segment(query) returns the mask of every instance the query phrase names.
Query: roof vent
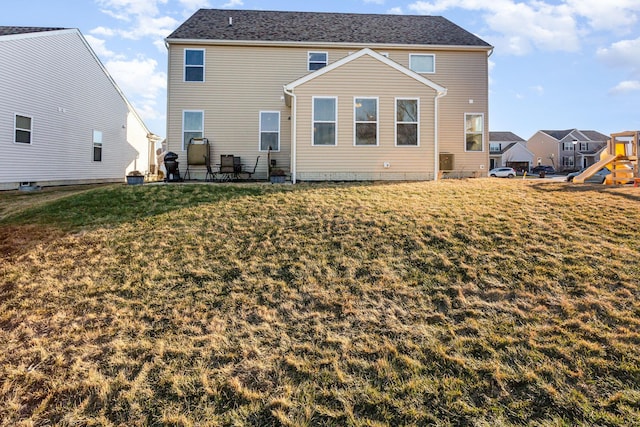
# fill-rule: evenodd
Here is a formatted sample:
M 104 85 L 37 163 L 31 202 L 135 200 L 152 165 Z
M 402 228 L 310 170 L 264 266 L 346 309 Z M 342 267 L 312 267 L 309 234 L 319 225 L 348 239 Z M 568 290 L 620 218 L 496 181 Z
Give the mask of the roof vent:
M 234 18 L 230 17 L 228 19 L 228 25 L 229 27 L 233 26 L 233 19 Z

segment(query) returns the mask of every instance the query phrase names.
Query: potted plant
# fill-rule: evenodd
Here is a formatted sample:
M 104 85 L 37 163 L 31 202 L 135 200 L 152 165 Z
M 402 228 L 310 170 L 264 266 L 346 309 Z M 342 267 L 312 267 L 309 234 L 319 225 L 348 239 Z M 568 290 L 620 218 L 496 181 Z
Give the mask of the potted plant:
M 128 186 L 129 185 L 142 185 L 144 181 L 144 176 L 140 171 L 134 170 L 129 173 L 126 177 Z
M 286 175 L 284 170 L 277 168 L 275 168 L 270 170 L 270 182 L 273 183 L 284 183 L 285 181 L 285 177 Z

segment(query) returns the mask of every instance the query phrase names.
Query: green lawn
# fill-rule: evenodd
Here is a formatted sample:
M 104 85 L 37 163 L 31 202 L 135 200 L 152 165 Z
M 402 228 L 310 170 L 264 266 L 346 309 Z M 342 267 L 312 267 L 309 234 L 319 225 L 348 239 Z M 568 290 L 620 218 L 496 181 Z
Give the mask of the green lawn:
M 420 183 L 305 185 L 157 185 L 59 189 L 27 194 L 0 192 L 0 426 L 125 426 L 522 426 L 640 426 L 640 188 L 567 185 L 545 181 L 473 179 Z

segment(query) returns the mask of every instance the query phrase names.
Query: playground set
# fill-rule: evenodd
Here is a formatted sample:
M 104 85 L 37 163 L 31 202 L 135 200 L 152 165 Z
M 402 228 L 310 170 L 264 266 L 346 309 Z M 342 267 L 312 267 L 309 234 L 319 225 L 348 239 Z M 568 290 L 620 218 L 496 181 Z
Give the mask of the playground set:
M 634 183 L 637 187 L 640 182 L 640 174 L 638 156 L 640 149 L 640 131 L 626 131 L 612 134 L 608 142 L 606 150 L 603 150 L 600 156 L 600 160 L 584 170 L 584 172 L 574 178 L 572 182 L 580 184 L 603 168 L 604 167 L 608 168 L 612 173 L 607 175 L 605 181 L 606 185 Z

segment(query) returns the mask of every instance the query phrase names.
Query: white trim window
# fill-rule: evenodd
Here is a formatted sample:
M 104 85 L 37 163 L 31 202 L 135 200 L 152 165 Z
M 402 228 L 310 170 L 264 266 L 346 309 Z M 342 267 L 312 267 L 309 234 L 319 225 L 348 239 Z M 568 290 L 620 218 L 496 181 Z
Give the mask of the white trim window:
M 378 146 L 378 98 L 372 97 L 354 97 L 354 146 Z
M 396 146 L 419 146 L 419 119 L 420 115 L 419 108 L 419 98 L 396 98 L 396 123 L 395 128 Z
M 200 110 L 183 110 L 183 150 L 186 150 L 187 145 L 192 138 L 204 138 L 204 111 Z
M 563 143 L 563 151 L 573 151 L 574 149 L 574 144 L 570 141 L 566 141 L 564 142 Z
M 315 71 L 320 69 L 328 65 L 328 52 L 324 52 L 308 51 L 308 71 Z
M 101 162 L 102 160 L 103 135 L 102 131 L 97 130 L 93 130 L 92 142 L 93 150 L 93 162 Z
M 14 114 L 14 142 L 24 144 L 32 144 L 32 139 L 33 119 L 29 116 L 18 114 Z
M 260 132 L 260 144 L 259 151 L 268 151 L 270 147 L 271 151 L 280 151 L 280 111 L 261 111 L 260 114 L 259 124 Z
M 484 151 L 484 113 L 465 113 L 465 151 L 470 152 L 480 152 Z
M 409 60 L 410 66 L 409 68 L 415 72 L 423 74 L 431 74 L 435 73 L 435 54 L 409 54 Z
M 184 82 L 205 82 L 205 49 L 184 49 Z
M 317 146 L 337 146 L 337 97 L 313 97 L 313 108 L 312 115 L 313 119 L 312 134 L 312 145 Z

